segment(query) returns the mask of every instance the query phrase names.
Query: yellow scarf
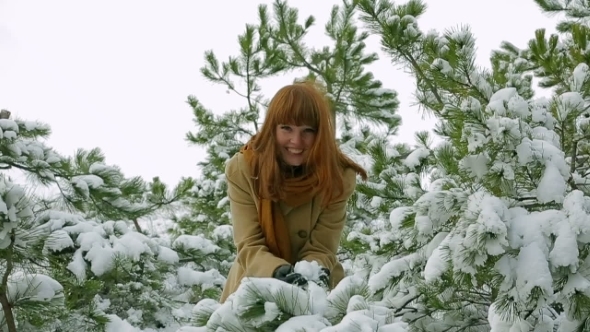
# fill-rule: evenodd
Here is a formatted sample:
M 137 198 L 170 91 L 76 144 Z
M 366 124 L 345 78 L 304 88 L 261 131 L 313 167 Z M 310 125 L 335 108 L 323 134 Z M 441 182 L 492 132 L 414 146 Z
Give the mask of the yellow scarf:
M 271 252 L 276 256 L 284 259 L 294 265 L 291 249 L 291 243 L 288 228 L 278 204 L 267 198 L 262 198 L 259 193 L 259 208 L 258 212 L 260 225 L 268 247 Z M 317 178 L 304 175 L 299 177 L 285 179 L 282 187 L 285 194 L 284 202 L 290 207 L 295 208 L 312 200 L 316 190 Z M 244 156 L 247 163 L 249 164 L 255 154 L 249 143 L 242 147 L 240 151 Z

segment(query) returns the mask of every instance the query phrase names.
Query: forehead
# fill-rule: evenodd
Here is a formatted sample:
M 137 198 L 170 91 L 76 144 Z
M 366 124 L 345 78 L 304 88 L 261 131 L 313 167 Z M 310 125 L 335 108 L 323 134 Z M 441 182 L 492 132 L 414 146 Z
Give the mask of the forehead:
M 291 98 L 285 98 L 281 103 L 277 104 L 274 110 L 274 122 L 277 124 L 283 124 L 303 127 L 307 126 L 312 127 L 317 127 L 319 123 L 320 111 L 318 103 L 307 95 L 289 96 Z

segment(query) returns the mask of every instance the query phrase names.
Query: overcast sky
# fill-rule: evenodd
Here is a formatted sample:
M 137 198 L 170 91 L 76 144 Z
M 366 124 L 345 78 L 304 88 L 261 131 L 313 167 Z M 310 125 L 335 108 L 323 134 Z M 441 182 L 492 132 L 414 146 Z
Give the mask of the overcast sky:
M 183 176 L 194 176 L 198 174 L 196 163 L 203 159 L 203 150 L 189 145 L 184 138 L 187 131 L 193 130 L 192 113 L 186 102 L 187 95 L 196 95 L 208 109 L 220 112 L 241 107 L 243 103 L 239 97 L 228 95 L 223 87 L 209 83 L 199 73 L 205 50 L 213 49 L 222 60 L 237 52 L 237 34 L 242 32 L 246 23 L 256 23 L 257 4 L 273 1 L 247 0 L 188 1 L 116 0 L 87 1 L 71 0 L 0 0 L 0 108 L 4 108 L 21 118 L 46 122 L 52 127 L 53 133 L 48 143 L 62 154 L 70 155 L 78 148 L 100 147 L 106 155 L 108 163 L 119 165 L 127 176 L 160 177 L 169 184 L 174 184 Z M 429 10 L 419 23 L 424 30 L 434 29 L 441 30 L 463 24 L 470 25 L 477 38 L 479 64 L 487 65 L 490 51 L 498 47 L 502 40 L 508 40 L 523 48 L 534 35 L 534 29 L 544 27 L 553 33 L 555 20 L 544 17 L 531 0 L 428 0 Z M 389 58 L 381 54 L 381 60 L 370 68 L 386 87 L 397 90 L 401 103 L 400 112 L 404 124 L 400 133 L 400 140 L 412 143 L 414 130 L 431 128 L 432 121 L 426 120 L 412 106 L 413 83 L 405 74 L 391 66 Z M 341 2 L 334 0 L 292 0 L 289 4 L 296 4 L 302 17 L 312 14 L 318 21 L 307 41 L 312 47 L 326 44 L 323 27 L 332 5 Z M 264 92 L 269 97 L 283 85 L 291 82 L 295 75 L 264 83 Z M 378 52 L 377 40 L 372 38 L 370 48 Z

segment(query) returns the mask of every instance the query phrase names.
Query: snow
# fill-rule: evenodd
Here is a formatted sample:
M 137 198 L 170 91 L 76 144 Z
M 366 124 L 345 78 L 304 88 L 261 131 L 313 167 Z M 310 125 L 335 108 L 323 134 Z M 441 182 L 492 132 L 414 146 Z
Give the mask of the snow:
M 178 255 L 178 253 L 171 249 L 163 246 L 159 246 L 158 260 L 159 260 L 172 264 L 178 263 L 180 259 Z
M 116 170 L 113 168 L 101 162 L 95 162 L 90 165 L 89 169 L 89 173 L 98 175 L 99 176 L 115 172 Z
M 417 148 L 408 155 L 404 161 L 404 165 L 411 169 L 414 169 L 421 164 L 423 159 L 427 158 L 430 154 L 431 153 L 428 149 L 424 148 Z
M 206 328 L 208 327 L 196 327 L 188 326 L 184 326 L 179 329 L 175 331 L 178 332 L 206 332 L 210 331 Z
M 523 134 L 521 128 L 521 123 L 518 119 L 514 119 L 506 117 L 495 116 L 488 119 L 486 123 L 490 131 L 490 137 L 493 142 L 498 143 L 506 142 L 506 138 L 513 139 L 517 139 L 521 138 Z
M 94 298 L 91 313 L 108 317 L 106 331 L 156 332 L 153 328 L 138 329 L 152 315 L 157 321 L 188 320 L 208 321 L 205 327 L 169 325 L 157 332 L 250 331 L 273 329 L 277 331 L 418 331 L 434 332 L 458 330 L 474 322 L 489 322 L 480 326 L 479 330 L 522 332 L 574 331 L 580 322 L 574 319 L 575 299 L 590 295 L 590 258 L 587 253 L 590 242 L 590 198 L 585 193 L 590 182 L 587 173 L 587 120 L 579 117 L 587 106 L 586 93 L 590 67 L 580 62 L 568 78 L 564 76 L 552 98 L 525 99 L 519 92 L 531 93 L 528 75 L 521 70 L 535 66 L 525 49 L 509 55 L 513 60 L 496 59 L 501 72 L 491 73 L 472 65 L 474 37 L 466 30 L 430 33 L 424 41 L 416 18 L 394 10 L 383 14 L 387 26 L 435 47 L 434 53 L 419 59 L 426 75 L 446 76 L 464 91 L 458 94 L 439 85 L 436 99 L 432 91 L 418 92 L 419 98 L 443 103 L 441 126 L 452 131 L 453 138 L 433 147 L 382 144 L 391 138 L 354 136 L 342 145 L 342 150 L 367 168 L 384 165 L 380 174 L 371 174 L 371 181 L 354 206 L 347 240 L 356 248 L 369 248 L 363 252 L 342 252 L 347 275 L 332 291 L 320 286 L 321 265 L 314 261 L 298 261 L 294 268 L 310 281 L 307 286 L 297 287 L 272 278 L 245 278 L 237 291 L 223 305 L 206 297 L 222 288 L 227 278 L 213 266 L 227 266 L 233 262 L 211 262 L 227 248 L 220 241 L 231 243 L 234 234 L 231 225 L 212 225 L 212 232 L 205 234 L 163 235 L 158 240 L 134 230 L 131 220 L 107 220 L 91 209 L 76 214 L 54 211 L 40 212 L 25 190 L 0 177 L 0 251 L 14 243 L 17 250 L 41 249 L 43 255 L 61 254 L 71 275 L 61 270 L 55 275 L 67 275 L 94 292 L 94 282 L 107 284 Z M 123 178 L 116 167 L 97 162 L 91 164 L 87 173 L 68 177 L 51 169 L 66 160 L 41 143 L 23 136 L 24 130 L 48 129 L 41 123 L 0 120 L 0 134 L 4 144 L 4 156 L 34 167 L 47 179 L 59 179 L 72 199 L 83 205 L 95 194 L 124 212 L 140 212 L 148 205 L 123 198 Z M 64 303 L 64 287 L 55 279 L 27 268 L 18 267 L 10 276 L 8 294 L 11 301 L 23 296 L 33 301 Z M 380 87 L 364 91 L 374 96 L 371 106 L 383 106 L 393 91 Z M 219 192 L 226 181 L 221 175 L 205 182 L 199 196 Z M 572 138 L 579 142 L 577 170 L 572 167 L 572 151 L 562 151 L 563 145 L 570 147 Z M 198 222 L 209 222 L 209 217 L 202 212 L 186 216 Z M 563 122 L 572 123 L 572 137 L 562 137 Z M 226 146 L 215 145 L 219 158 L 230 157 Z M 372 113 L 392 119 L 399 116 L 381 109 Z M 226 196 L 211 206 L 226 208 L 230 202 Z M 376 148 L 384 157 L 376 162 L 369 153 Z M 110 274 L 121 258 L 124 272 Z M 158 297 L 160 292 L 170 293 L 170 303 Z M 556 46 L 565 55 L 569 40 Z M 464 121 L 453 124 L 453 111 Z M 129 282 L 121 274 L 138 274 Z M 508 305 L 513 315 L 502 311 Z M 122 291 L 129 299 L 118 299 Z M 108 284 L 113 277 L 118 283 Z
M 195 271 L 190 268 L 186 267 L 180 267 L 178 270 L 178 280 L 179 284 L 188 286 L 199 285 L 206 289 L 224 285 L 226 279 L 217 270 L 213 269 L 203 272 L 199 271 Z
M 400 234 L 396 231 L 401 229 L 403 221 L 410 215 L 412 214 L 413 210 L 411 207 L 399 207 L 394 209 L 390 212 L 390 216 L 389 220 L 394 234 Z
M 208 299 L 203 300 L 195 306 L 195 313 L 207 315 L 212 312 L 207 323 L 207 329 L 215 329 L 242 326 L 246 331 L 262 329 L 268 323 L 280 315 L 287 314 L 289 318 L 278 327 L 275 331 L 318 331 L 322 332 L 339 331 L 392 331 L 397 332 L 406 331 L 407 325 L 392 318 L 392 309 L 377 305 L 370 304 L 364 300 L 366 283 L 362 278 L 349 276 L 344 278 L 335 289 L 328 293 L 311 281 L 307 289 L 294 286 L 272 278 L 246 278 L 235 293 L 222 305 Z M 299 264 L 298 270 L 303 272 L 315 268 L 315 264 L 309 263 Z M 240 320 L 244 314 L 257 312 L 256 316 L 247 320 Z M 342 314 L 343 319 L 336 324 L 332 324 L 329 320 Z M 309 295 L 315 292 L 325 293 L 320 299 Z M 318 311 L 317 308 L 325 308 L 327 311 Z M 184 331 L 193 331 L 186 326 Z
M 175 239 L 172 245 L 173 248 L 179 250 L 195 250 L 200 252 L 205 255 L 214 253 L 220 249 L 214 242 L 206 238 L 202 235 L 181 235 Z
M 533 289 L 537 287 L 543 292 L 543 296 L 540 298 L 547 300 L 553 295 L 553 289 L 552 285 L 553 279 L 549 269 L 549 265 L 543 253 L 535 243 L 529 245 L 521 248 L 517 258 L 518 262 L 516 272 L 516 289 L 518 290 L 520 298 L 529 298 Z M 545 300 L 536 304 L 540 306 L 545 304 Z
M 9 278 L 7 290 L 7 296 L 10 303 L 16 303 L 20 300 L 25 299 L 32 301 L 48 302 L 57 299 L 63 300 L 63 286 L 54 279 L 46 275 L 31 273 L 26 273 L 22 271 L 19 271 L 12 274 Z
M 486 253 L 490 255 L 498 255 L 505 252 L 504 247 L 509 243 L 506 239 L 507 233 L 507 229 L 505 221 L 508 217 L 508 211 L 505 206 L 498 198 L 487 195 L 482 192 L 477 192 L 470 197 L 465 215 L 468 217 L 476 217 L 476 222 L 467 227 L 466 241 L 462 244 L 467 247 L 476 246 L 477 234 L 493 234 L 493 237 L 486 239 L 484 246 Z
M 495 114 L 501 116 L 507 115 L 507 110 L 504 104 L 509 101 L 513 98 L 518 96 L 516 88 L 508 87 L 509 88 L 504 88 L 497 91 L 492 95 L 486 108 L 486 111 L 491 114 Z
M 446 75 L 450 75 L 452 74 L 454 70 L 447 60 L 438 58 L 433 61 L 432 66 L 434 68 L 438 69 L 442 73 Z
M 385 264 L 377 274 L 373 275 L 369 282 L 369 286 L 372 293 L 376 293 L 376 292 L 385 288 L 392 282 L 392 279 L 400 277 L 402 273 L 409 271 L 414 265 L 418 263 L 420 259 L 420 255 L 416 253 L 409 255 L 391 261 Z
M 578 273 L 573 273 L 568 275 L 567 281 L 562 290 L 561 291 L 561 296 L 566 297 L 566 298 L 572 296 L 577 292 L 581 294 L 586 294 L 586 295 L 590 294 L 590 282 L 587 278 L 582 275 Z
M 352 312 L 354 314 L 346 315 L 340 323 L 334 326 L 328 327 L 322 330 L 322 332 L 332 332 L 355 331 L 363 332 L 378 331 L 378 321 L 370 317 L 364 315 L 360 312 Z
M 230 225 L 220 225 L 215 228 L 211 234 L 211 238 L 212 240 L 217 242 L 225 240 L 233 240 L 233 227 Z
M 523 166 L 536 160 L 538 161 L 549 162 L 553 163 L 557 168 L 564 178 L 569 174 L 569 169 L 565 160 L 563 152 L 557 147 L 549 143 L 542 140 L 536 139 L 523 138 L 521 143 L 516 148 L 519 165 Z
M 424 270 L 424 280 L 429 283 L 436 281 L 441 277 L 443 273 L 447 271 L 449 267 L 448 258 L 448 253 L 446 252 L 446 248 L 448 245 L 448 240 L 447 234 L 444 234 L 444 239 L 433 251 L 429 256 L 429 254 L 425 255 L 428 257 Z
M 557 203 L 562 203 L 567 190 L 567 186 L 566 181 L 560 172 L 556 165 L 551 162 L 545 162 L 545 169 L 542 177 L 537 187 L 537 198 L 539 202 L 543 203 L 547 203 L 553 201 Z
M 329 321 L 321 316 L 315 315 L 302 315 L 298 316 L 292 317 L 287 321 L 279 326 L 276 330 L 276 332 L 286 332 L 299 331 L 304 332 L 327 331 L 324 329 L 330 325 Z
M 85 259 L 90 261 L 91 265 L 90 269 L 94 275 L 100 276 L 111 270 L 113 266 L 114 262 L 114 255 L 115 253 L 111 246 L 105 245 L 106 246 L 93 245 L 88 251 L 84 257 Z
M 53 232 L 47 237 L 43 251 L 44 253 L 48 253 L 50 251 L 59 252 L 67 248 L 74 247 L 74 242 L 66 231 L 62 230 L 58 230 Z
M 84 281 L 86 278 L 86 262 L 85 262 L 83 254 L 81 250 L 77 250 L 75 253 L 73 258 L 71 262 L 67 265 L 67 269 L 73 273 L 79 281 Z
M 316 282 L 320 281 L 320 276 L 323 274 L 321 270 L 322 266 L 319 265 L 317 261 L 300 261 L 295 264 L 294 268 L 294 272 L 300 274 L 307 279 Z
M 104 180 L 96 175 L 91 174 L 87 175 L 81 175 L 72 177 L 71 181 L 74 186 L 79 189 L 83 197 L 88 198 L 90 194 L 90 189 L 96 189 L 104 185 Z
M 578 92 L 580 92 L 584 83 L 587 81 L 589 74 L 590 69 L 589 66 L 585 63 L 579 63 L 575 68 L 573 72 L 572 78 L 570 86 L 571 91 Z
M 549 258 L 553 266 L 558 267 L 571 267 L 573 272 L 577 271 L 579 251 L 575 234 L 568 223 L 560 223 L 554 232 L 557 236 L 553 248 L 549 254 Z
M 152 247 L 154 247 L 155 243 L 151 241 L 148 237 L 140 233 L 136 232 L 128 232 L 119 238 L 112 238 L 112 245 L 114 255 L 120 254 L 126 256 L 134 261 L 139 261 L 142 254 L 153 254 Z
M 526 119 L 531 113 L 529 107 L 529 105 L 525 99 L 518 95 L 514 96 L 508 100 L 508 110 L 515 116 L 521 119 Z
M 557 120 L 565 121 L 571 113 L 578 113 L 584 109 L 585 104 L 584 99 L 579 92 L 566 92 L 560 95 L 559 95 L 556 101 L 557 113 Z
M 306 291 L 298 287 L 283 282 L 277 279 L 267 278 L 248 278 L 242 282 L 242 286 L 236 291 L 232 300 L 232 309 L 239 315 L 243 314 L 252 306 L 257 304 L 258 299 L 250 295 L 250 291 L 258 295 L 258 296 L 267 300 L 273 300 L 274 303 L 280 302 L 282 305 L 287 307 L 289 312 L 294 315 L 310 314 L 308 302 L 309 298 Z
M 16 121 L 9 119 L 0 119 L 0 127 L 4 132 L 7 131 L 12 131 L 16 133 L 20 132 L 19 131 L 19 127 Z
M 105 332 L 140 332 L 142 331 L 138 328 L 137 328 L 132 325 L 126 320 L 122 320 L 122 319 L 115 315 L 109 315 L 107 316 L 109 320 L 105 328 Z
M 488 164 L 491 160 L 488 158 L 487 154 L 482 152 L 482 153 L 475 155 L 469 155 L 464 158 L 460 161 L 460 167 L 468 172 L 471 177 L 478 179 L 482 179 L 488 172 Z
M 509 322 L 505 322 L 502 318 L 501 315 L 497 313 L 496 306 L 497 305 L 493 304 L 489 308 L 488 317 L 488 321 L 490 325 L 490 332 L 513 332 L 511 331 L 517 332 L 512 329 L 513 324 Z

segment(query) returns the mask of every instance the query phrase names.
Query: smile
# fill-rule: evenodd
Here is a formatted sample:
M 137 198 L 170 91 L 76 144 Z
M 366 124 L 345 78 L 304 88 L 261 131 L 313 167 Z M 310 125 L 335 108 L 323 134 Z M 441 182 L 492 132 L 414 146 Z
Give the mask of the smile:
M 293 154 L 300 154 L 304 151 L 301 149 L 297 149 L 287 148 L 287 151 Z

